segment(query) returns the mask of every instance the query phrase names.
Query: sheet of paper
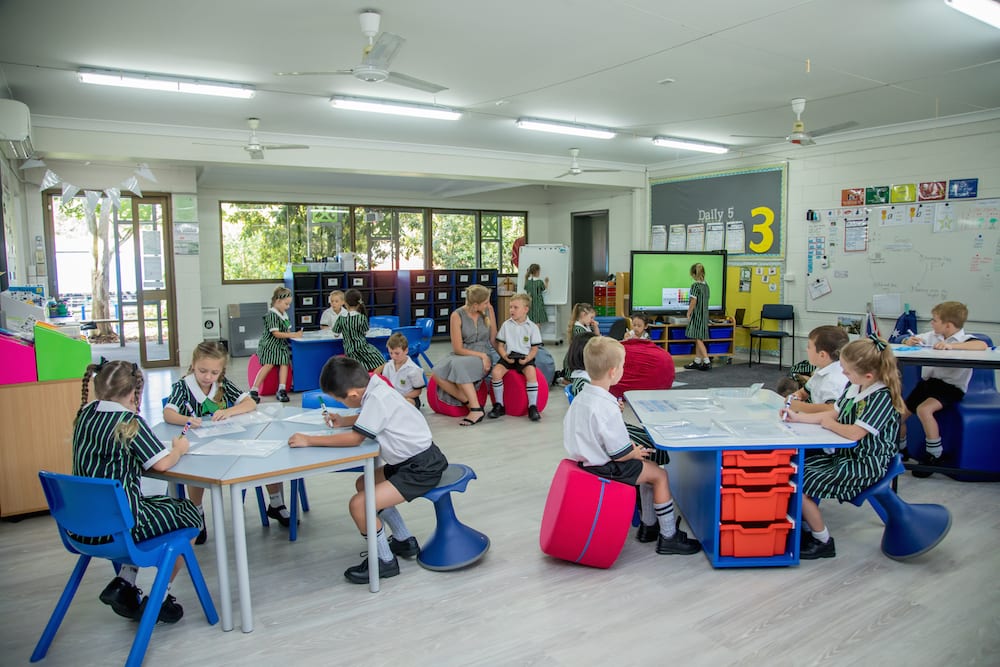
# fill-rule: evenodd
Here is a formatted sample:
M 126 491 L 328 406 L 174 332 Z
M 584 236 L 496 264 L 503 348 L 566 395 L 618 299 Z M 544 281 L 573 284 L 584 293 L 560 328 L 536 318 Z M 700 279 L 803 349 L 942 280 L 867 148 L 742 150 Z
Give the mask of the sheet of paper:
M 673 410 L 673 409 L 667 401 L 663 399 L 648 399 L 644 400 L 636 401 L 636 407 L 644 411 L 651 412 L 667 412 Z
M 326 423 L 323 415 L 322 410 L 317 409 L 315 410 L 308 410 L 285 418 L 285 421 L 300 423 L 311 425 L 318 425 L 325 426 Z
M 246 429 L 238 423 L 230 423 L 230 419 L 218 422 L 203 422 L 203 426 L 191 429 L 189 432 L 199 438 L 204 439 L 230 434 L 244 432 Z
M 732 434 L 715 421 L 711 421 L 706 424 L 698 424 L 685 420 L 680 420 L 663 424 L 647 425 L 647 429 L 655 434 L 655 439 L 662 441 L 674 439 L 686 439 L 716 437 L 731 437 Z
M 708 397 L 698 397 L 686 398 L 678 397 L 669 399 L 669 404 L 674 410 L 681 411 L 699 411 L 722 410 L 722 406 L 714 398 Z
M 280 440 L 249 440 L 215 439 L 192 448 L 188 453 L 196 455 L 223 455 L 238 456 L 267 457 L 283 447 L 287 446 L 287 442 Z
M 752 420 L 728 420 L 722 426 L 734 436 L 741 438 L 767 439 L 774 438 L 790 438 L 795 434 L 788 426 L 776 418 L 772 421 L 756 419 Z

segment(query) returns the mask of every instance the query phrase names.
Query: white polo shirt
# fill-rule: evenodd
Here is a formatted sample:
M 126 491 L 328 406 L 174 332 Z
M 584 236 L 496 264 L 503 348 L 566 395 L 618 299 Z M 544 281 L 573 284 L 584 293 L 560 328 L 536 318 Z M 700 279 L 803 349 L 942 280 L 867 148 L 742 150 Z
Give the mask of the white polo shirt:
M 426 384 L 423 371 L 411 358 L 407 357 L 403 365 L 397 369 L 394 361 L 390 359 L 383 368 L 382 373 L 390 382 L 393 387 L 401 394 L 405 394 L 416 389 L 423 388 Z
M 532 347 L 542 343 L 539 327 L 528 318 L 521 324 L 509 317 L 502 325 L 496 336 L 497 341 L 504 343 L 508 354 L 512 352 L 519 353 L 527 356 L 530 352 Z
M 404 399 L 401 394 L 391 387 L 380 377 L 372 375 L 362 398 L 361 409 L 353 428 L 357 432 L 378 442 L 382 459 L 389 464 L 398 464 L 427 449 L 432 443 L 432 434 L 424 417 L 416 407 Z
M 584 466 L 597 466 L 606 464 L 613 458 L 622 456 L 632 449 L 632 445 L 617 398 L 604 389 L 592 384 L 587 384 L 574 399 L 564 418 L 564 447 L 572 459 L 583 462 Z
M 958 368 L 929 366 L 923 365 L 921 379 L 937 378 L 960 389 L 965 393 L 971 380 L 973 369 L 969 368 Z M 962 343 L 975 338 L 965 332 L 963 327 L 951 336 L 946 338 L 931 331 L 917 336 L 921 341 L 921 346 L 933 347 L 937 342 L 956 343 Z
M 347 314 L 346 308 L 342 307 L 340 313 L 335 312 L 332 308 L 327 308 L 322 314 L 320 324 L 322 328 L 323 325 L 332 329 L 337 320 Z
M 838 400 L 849 382 L 843 371 L 840 361 L 838 360 L 822 368 L 817 368 L 805 385 L 810 397 L 810 402 L 816 404 L 834 403 Z

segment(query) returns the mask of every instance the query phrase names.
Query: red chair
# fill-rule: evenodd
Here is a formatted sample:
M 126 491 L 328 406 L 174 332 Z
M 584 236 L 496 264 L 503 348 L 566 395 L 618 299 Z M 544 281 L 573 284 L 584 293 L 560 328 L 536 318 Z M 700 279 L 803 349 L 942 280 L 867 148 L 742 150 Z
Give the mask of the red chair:
M 504 376 L 504 406 L 506 415 L 513 416 L 525 416 L 528 411 L 528 405 L 526 387 L 526 380 L 522 374 L 516 371 L 508 371 Z M 540 413 L 544 412 L 548 399 L 549 392 L 547 383 L 542 373 L 538 370 L 538 393 L 536 406 Z M 492 401 L 492 387 L 490 387 L 490 395 Z
M 457 417 L 462 417 L 469 414 L 469 410 L 467 406 L 463 405 L 453 405 L 442 401 L 439 395 L 435 378 L 432 376 L 427 385 L 426 397 L 428 406 L 436 413 L 448 416 Z M 477 393 L 479 400 L 481 406 L 485 404 L 489 391 L 489 382 L 488 378 L 481 383 Z
M 633 390 L 671 389 L 676 371 L 672 356 L 660 345 L 650 340 L 631 339 L 622 342 L 625 349 L 625 363 L 622 379 L 610 389 L 610 393 L 621 399 L 626 391 Z
M 259 396 L 268 396 L 276 394 L 278 386 L 278 370 L 276 367 L 264 380 L 259 390 Z M 247 371 L 248 385 L 252 387 L 258 373 L 262 366 L 258 356 L 255 352 L 250 358 Z M 289 365 L 286 385 L 290 391 L 293 386 L 293 379 L 292 366 Z

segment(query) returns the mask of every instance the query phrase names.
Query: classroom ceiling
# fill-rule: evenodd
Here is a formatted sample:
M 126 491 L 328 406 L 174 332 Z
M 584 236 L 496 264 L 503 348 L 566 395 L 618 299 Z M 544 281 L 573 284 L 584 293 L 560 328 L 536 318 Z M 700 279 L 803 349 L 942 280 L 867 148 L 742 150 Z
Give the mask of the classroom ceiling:
M 230 0 L 151 2 L 108 0 L 92 3 L 69 0 L 3 0 L 0 4 L 0 94 L 28 104 L 36 127 L 109 128 L 116 124 L 141 123 L 168 128 L 178 147 L 192 145 L 192 163 L 215 185 L 246 178 L 265 183 L 289 176 L 275 169 L 304 151 L 273 151 L 255 162 L 243 150 L 247 116 L 261 118 L 260 137 L 266 143 L 356 142 L 417 144 L 453 155 L 522 155 L 553 164 L 552 179 L 569 167 L 569 148 L 579 147 L 581 167 L 639 170 L 666 167 L 697 154 L 653 146 L 651 136 L 667 135 L 728 145 L 739 155 L 756 153 L 792 158 L 814 148 L 784 143 L 795 119 L 790 99 L 807 99 L 803 120 L 808 131 L 853 122 L 845 132 L 855 137 L 887 126 L 1000 110 L 1000 31 L 948 8 L 942 0 L 704 0 L 693 2 L 657 0 L 509 0 L 489 3 L 464 0 L 377 0 L 373 5 L 329 0 Z M 366 8 L 381 12 L 381 30 L 406 38 L 389 69 L 446 87 L 434 94 L 386 82 L 367 83 L 348 76 L 275 76 L 276 71 L 344 70 L 360 63 L 364 39 L 357 16 Z M 258 94 L 245 100 L 86 85 L 77 81 L 79 67 L 127 70 L 251 84 Z M 466 113 L 458 122 L 443 122 L 331 109 L 332 95 L 376 97 L 457 107 Z M 450 182 L 408 169 L 403 174 L 330 172 L 319 179 L 326 184 L 391 184 L 425 193 L 461 190 L 461 174 Z M 522 130 L 513 121 L 525 116 L 613 127 L 621 134 L 607 141 Z M 108 158 L 98 152 L 61 155 L 55 148 L 46 155 L 84 160 Z M 202 143 L 215 139 L 211 165 L 205 163 Z M 138 142 L 134 159 L 150 158 Z M 817 144 L 837 139 L 835 133 L 816 138 Z M 469 191 L 490 186 L 469 181 Z

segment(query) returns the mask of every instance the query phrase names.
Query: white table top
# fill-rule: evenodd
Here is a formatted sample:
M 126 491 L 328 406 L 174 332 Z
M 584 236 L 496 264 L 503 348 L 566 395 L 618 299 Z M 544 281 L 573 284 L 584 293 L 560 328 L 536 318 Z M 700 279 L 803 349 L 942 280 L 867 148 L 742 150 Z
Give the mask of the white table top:
M 900 345 L 892 345 L 893 352 L 901 364 L 932 365 L 942 367 L 987 368 L 1000 369 L 1000 351 L 994 348 L 983 350 L 936 350 L 930 347 L 919 347 Z
M 842 437 L 818 425 L 782 422 L 778 413 L 784 402 L 780 396 L 769 390 L 761 389 L 751 397 L 738 397 L 742 390 L 737 388 L 690 390 L 641 390 L 625 392 L 625 398 L 657 446 L 670 450 L 770 449 L 791 448 L 852 447 L 856 442 Z

